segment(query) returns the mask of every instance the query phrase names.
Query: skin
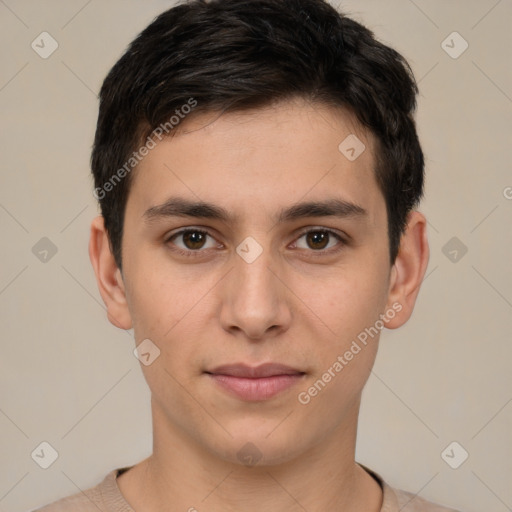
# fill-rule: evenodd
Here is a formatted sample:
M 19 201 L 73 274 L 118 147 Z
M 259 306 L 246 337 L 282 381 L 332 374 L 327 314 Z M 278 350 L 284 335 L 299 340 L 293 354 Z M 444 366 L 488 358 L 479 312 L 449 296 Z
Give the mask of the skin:
M 162 352 L 150 366 L 140 365 L 152 395 L 153 454 L 117 479 L 121 492 L 133 509 L 146 512 L 161 510 L 258 511 L 380 511 L 383 493 L 375 480 L 354 461 L 357 423 L 361 394 L 370 373 L 378 348 L 377 335 L 305 406 L 298 401 L 298 394 L 312 386 L 350 347 L 353 340 L 397 303 L 402 307 L 385 325 L 392 330 L 404 324 L 411 314 L 429 259 L 425 217 L 418 211 L 411 211 L 396 261 L 390 265 L 385 201 L 374 177 L 373 135 L 360 128 L 348 112 L 291 99 L 267 108 L 239 113 L 200 115 L 182 122 L 174 137 L 162 140 L 138 166 L 127 202 L 122 249 L 123 269 L 119 271 L 112 256 L 101 216 L 92 221 L 89 253 L 110 322 L 122 329 L 134 328 L 136 343 L 149 338 Z M 270 399 L 251 403 L 225 393 L 204 371 L 222 364 L 242 362 L 252 366 L 274 361 L 306 372 L 297 384 Z M 147 221 L 143 213 L 171 197 L 215 203 L 238 217 L 228 222 L 206 218 L 166 217 Z M 337 197 L 363 207 L 367 214 L 342 217 L 309 217 L 278 223 L 274 216 L 283 209 L 302 201 L 320 201 Z M 348 134 L 355 134 L 367 148 L 355 161 L 349 161 L 337 148 Z M 237 246 L 249 235 L 261 245 L 262 255 L 249 264 L 236 253 Z M 183 227 L 207 230 L 210 235 L 201 244 L 180 236 L 167 240 Z M 251 467 L 237 457 L 248 441 L 254 444 L 262 458 Z M 345 244 L 331 235 L 326 243 L 305 236 L 303 232 L 329 229 L 345 237 Z M 180 256 L 173 248 L 195 253 L 192 257 Z

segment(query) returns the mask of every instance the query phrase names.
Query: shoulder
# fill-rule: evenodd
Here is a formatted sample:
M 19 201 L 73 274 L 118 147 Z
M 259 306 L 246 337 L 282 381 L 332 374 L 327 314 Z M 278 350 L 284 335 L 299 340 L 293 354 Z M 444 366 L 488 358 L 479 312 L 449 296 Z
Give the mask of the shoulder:
M 98 503 L 95 499 L 93 502 L 90 496 L 84 495 L 90 490 L 82 492 L 60 499 L 30 512 L 70 512 L 74 511 L 87 512 L 98 512 Z
M 359 463 L 359 465 L 377 481 L 382 489 L 383 493 L 383 500 L 380 512 L 460 512 L 456 510 L 424 499 L 415 494 L 391 487 L 378 473 Z
M 116 478 L 119 471 L 123 471 L 122 467 L 111 471 L 107 474 L 99 484 L 69 496 L 65 497 L 39 508 L 35 509 L 29 512 L 98 512 L 98 510 L 106 512 L 113 512 L 119 510 L 115 505 L 118 505 L 120 501 L 118 489 L 116 483 Z
M 393 492 L 397 501 L 398 509 L 403 512 L 459 512 L 454 509 L 424 499 L 414 494 L 402 490 L 391 488 L 388 486 L 391 492 Z

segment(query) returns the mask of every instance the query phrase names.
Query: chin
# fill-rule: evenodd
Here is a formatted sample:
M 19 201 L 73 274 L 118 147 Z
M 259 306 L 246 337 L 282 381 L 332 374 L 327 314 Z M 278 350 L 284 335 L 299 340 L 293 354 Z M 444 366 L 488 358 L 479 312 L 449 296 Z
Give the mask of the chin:
M 297 435 L 290 435 L 284 430 L 280 434 L 274 433 L 268 436 L 268 429 L 263 433 L 259 437 L 254 431 L 246 430 L 237 435 L 229 439 L 229 446 L 218 446 L 213 449 L 214 453 L 220 458 L 231 464 L 235 464 L 251 468 L 255 467 L 276 466 L 290 461 L 305 451 L 305 447 L 298 445 L 296 441 Z M 250 431 L 250 435 L 246 434 Z

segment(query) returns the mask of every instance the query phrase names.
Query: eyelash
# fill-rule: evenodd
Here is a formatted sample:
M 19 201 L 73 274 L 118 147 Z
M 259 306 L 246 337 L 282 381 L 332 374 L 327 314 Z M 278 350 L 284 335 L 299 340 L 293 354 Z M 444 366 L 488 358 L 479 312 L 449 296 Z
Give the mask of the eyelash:
M 297 240 L 310 233 L 315 233 L 320 232 L 329 234 L 329 236 L 333 236 L 337 239 L 341 246 L 336 246 L 326 250 L 309 250 L 311 257 L 319 257 L 335 253 L 340 252 L 347 243 L 342 236 L 332 230 L 325 228 L 314 228 L 305 231 L 299 234 L 296 240 Z M 165 239 L 165 243 L 167 244 L 181 235 L 188 233 L 199 233 L 214 238 L 209 232 L 202 229 L 194 228 L 187 228 L 174 233 Z M 203 249 L 193 250 L 185 250 L 175 247 L 170 250 L 181 256 L 188 257 L 200 257 L 202 253 L 208 251 Z

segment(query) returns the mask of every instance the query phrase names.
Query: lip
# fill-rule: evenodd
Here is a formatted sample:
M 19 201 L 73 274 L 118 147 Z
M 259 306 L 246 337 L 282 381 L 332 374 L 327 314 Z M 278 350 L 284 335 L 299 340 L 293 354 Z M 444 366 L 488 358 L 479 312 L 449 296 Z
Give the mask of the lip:
M 243 364 L 223 365 L 205 373 L 218 385 L 227 392 L 245 401 L 262 401 L 267 400 L 288 389 L 300 381 L 305 373 L 296 369 L 284 365 L 273 363 L 269 363 L 254 367 Z
M 242 363 L 238 363 L 234 364 L 231 364 L 219 366 L 207 372 L 207 373 L 225 375 L 235 377 L 252 378 L 252 379 L 284 375 L 289 375 L 304 374 L 301 371 L 288 366 L 276 363 L 265 363 L 255 367 Z

